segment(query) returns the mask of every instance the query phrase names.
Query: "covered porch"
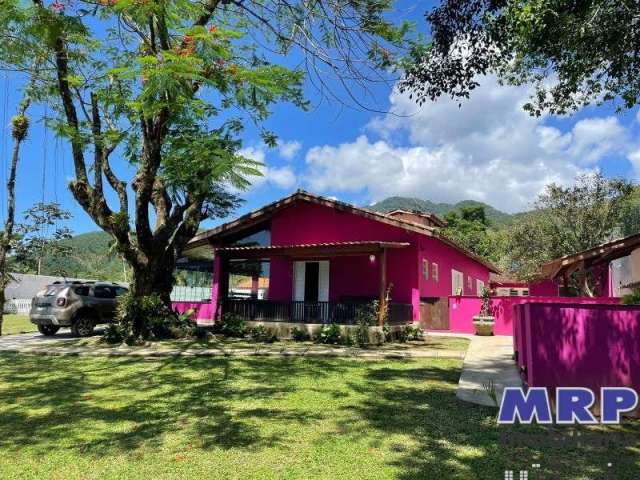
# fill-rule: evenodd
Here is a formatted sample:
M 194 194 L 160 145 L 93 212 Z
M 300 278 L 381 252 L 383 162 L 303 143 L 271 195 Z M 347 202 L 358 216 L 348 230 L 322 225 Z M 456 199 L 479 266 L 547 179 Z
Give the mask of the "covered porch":
M 548 262 L 542 266 L 542 277 L 553 281 L 561 287 L 561 296 L 571 296 L 579 290 L 580 294 L 592 297 L 613 297 L 620 296 L 622 289 L 629 287 L 632 279 L 640 279 L 640 234 L 614 240 L 574 254 L 565 256 Z M 619 272 L 614 270 L 626 267 L 629 279 L 622 283 Z
M 305 324 L 319 324 L 334 323 L 344 325 L 356 324 L 359 311 L 376 299 L 380 306 L 377 317 L 377 325 L 382 326 L 386 310 L 386 322 L 390 325 L 399 325 L 414 322 L 414 307 L 410 301 L 391 301 L 395 271 L 390 277 L 389 268 L 389 256 L 409 247 L 407 242 L 361 241 L 355 242 L 313 243 L 288 245 L 248 246 L 222 246 L 214 248 L 214 269 L 212 295 L 212 303 L 216 306 L 214 318 L 219 318 L 226 313 L 233 313 L 248 321 Z M 229 280 L 238 270 L 252 276 L 252 290 L 249 296 L 236 294 Z M 257 289 L 262 276 L 268 277 L 268 291 L 264 298 L 258 298 Z

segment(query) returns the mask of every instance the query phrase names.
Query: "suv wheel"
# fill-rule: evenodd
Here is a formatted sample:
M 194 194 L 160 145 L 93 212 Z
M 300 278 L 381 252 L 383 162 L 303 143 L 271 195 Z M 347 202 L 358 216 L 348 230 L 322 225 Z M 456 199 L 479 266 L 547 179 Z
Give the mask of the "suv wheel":
M 73 323 L 71 327 L 71 331 L 72 335 L 80 337 L 87 337 L 92 335 L 94 330 L 94 321 L 92 318 L 85 316 L 79 316 Z
M 43 335 L 48 336 L 52 336 L 56 334 L 60 327 L 55 325 L 38 325 L 37 327 L 39 332 Z

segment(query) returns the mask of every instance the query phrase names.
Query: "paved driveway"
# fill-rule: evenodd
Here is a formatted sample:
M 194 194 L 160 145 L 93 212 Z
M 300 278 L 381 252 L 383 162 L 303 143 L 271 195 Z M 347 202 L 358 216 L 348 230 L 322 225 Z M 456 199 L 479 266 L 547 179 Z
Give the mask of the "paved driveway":
M 0 337 L 0 351 L 10 351 L 25 352 L 34 349 L 36 350 L 45 347 L 55 347 L 62 346 L 66 344 L 72 344 L 78 341 L 78 338 L 72 336 L 69 328 L 63 328 L 55 336 L 44 336 L 38 332 L 34 332 L 19 334 L 8 335 Z M 96 335 L 102 333 L 102 329 L 96 329 Z

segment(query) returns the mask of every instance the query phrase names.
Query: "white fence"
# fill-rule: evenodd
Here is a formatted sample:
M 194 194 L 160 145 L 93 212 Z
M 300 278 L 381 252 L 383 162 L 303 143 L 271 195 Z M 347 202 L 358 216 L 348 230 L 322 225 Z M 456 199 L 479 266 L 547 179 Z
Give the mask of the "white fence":
M 31 305 L 31 299 L 24 298 L 18 299 L 11 299 L 6 301 L 3 309 L 3 313 L 8 314 L 25 314 L 29 313 Z
M 175 302 L 184 301 L 205 301 L 211 299 L 211 287 L 195 287 L 181 286 L 175 285 L 171 293 L 171 300 Z

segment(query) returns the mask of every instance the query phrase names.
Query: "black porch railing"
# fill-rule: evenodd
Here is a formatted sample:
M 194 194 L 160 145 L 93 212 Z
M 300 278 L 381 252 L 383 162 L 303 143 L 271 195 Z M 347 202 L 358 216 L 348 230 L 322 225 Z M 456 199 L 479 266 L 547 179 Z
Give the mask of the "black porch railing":
M 303 323 L 333 323 L 347 325 L 356 325 L 358 311 L 366 306 L 367 302 L 304 302 L 300 301 L 284 302 L 265 300 L 225 299 L 222 303 L 222 313 L 232 313 L 241 317 L 246 320 L 253 321 Z M 400 325 L 412 322 L 412 305 L 392 302 L 389 306 L 387 323 L 391 325 Z

